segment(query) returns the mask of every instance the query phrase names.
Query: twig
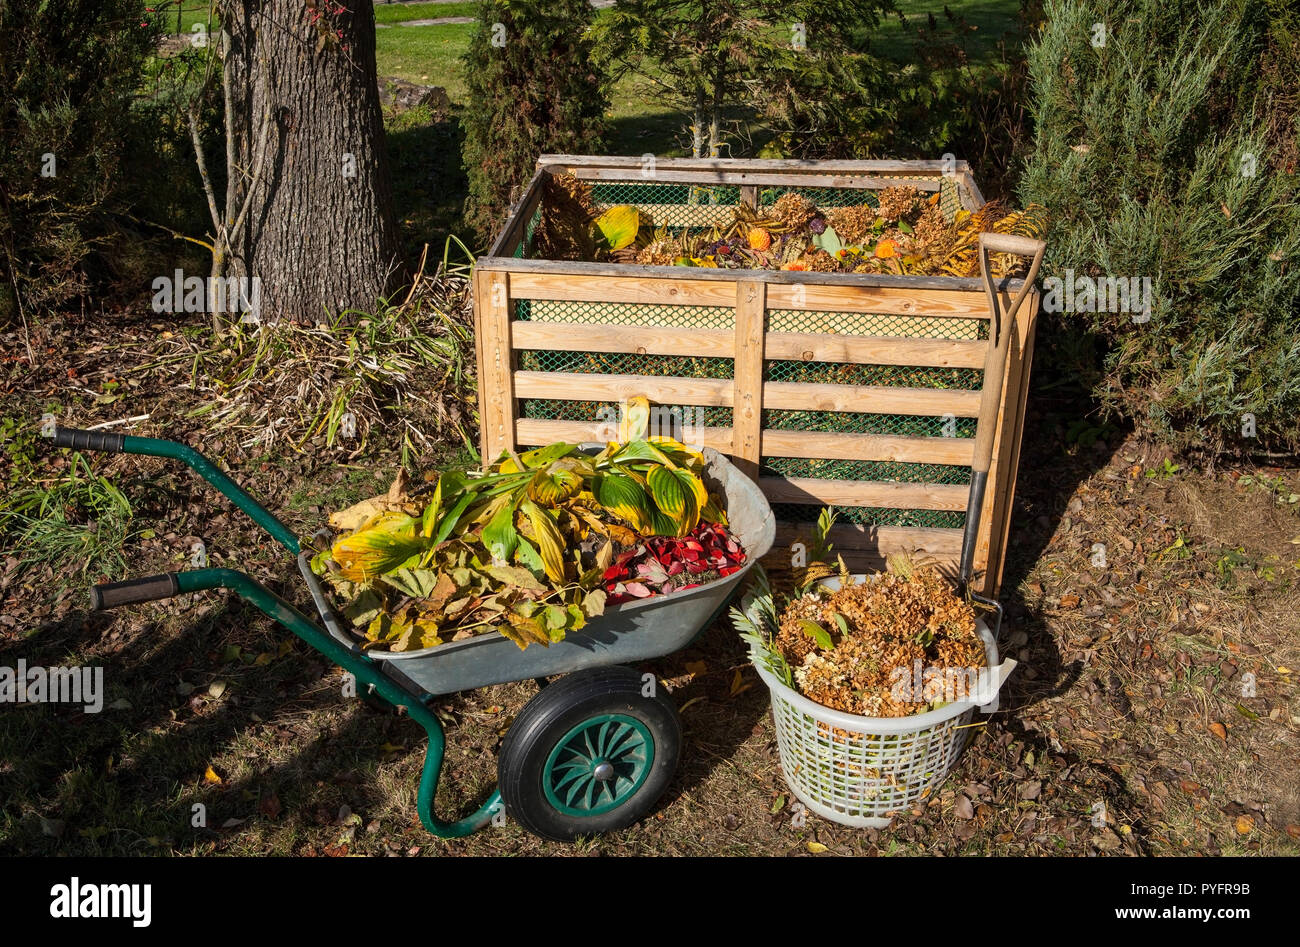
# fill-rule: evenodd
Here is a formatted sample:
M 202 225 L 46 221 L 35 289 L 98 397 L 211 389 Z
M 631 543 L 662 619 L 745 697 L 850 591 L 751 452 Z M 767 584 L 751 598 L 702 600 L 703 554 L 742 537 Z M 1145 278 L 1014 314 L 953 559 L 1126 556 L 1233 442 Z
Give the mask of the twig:
M 86 430 L 96 430 L 121 424 L 150 420 L 152 414 L 146 414 L 128 418 L 123 418 L 111 421 L 104 422 L 87 427 Z
M 401 305 L 404 307 L 409 303 L 417 288 L 423 275 L 428 251 L 428 243 L 425 243 L 423 249 L 417 272 L 409 292 Z

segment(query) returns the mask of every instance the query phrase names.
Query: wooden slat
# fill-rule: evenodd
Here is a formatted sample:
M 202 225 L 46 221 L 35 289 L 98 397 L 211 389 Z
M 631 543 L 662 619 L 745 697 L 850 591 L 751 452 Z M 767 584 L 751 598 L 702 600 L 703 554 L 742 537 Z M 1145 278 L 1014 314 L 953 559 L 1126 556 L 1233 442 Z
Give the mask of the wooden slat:
M 923 174 L 942 176 L 949 167 L 959 173 L 970 169 L 968 162 L 959 159 L 953 166 L 942 160 L 918 159 L 839 159 L 831 160 L 809 159 L 707 158 L 655 158 L 655 168 L 690 170 L 742 170 L 746 169 L 813 173 L 835 172 Z M 641 174 L 642 156 L 603 156 L 556 154 L 547 153 L 539 156 L 538 166 L 561 165 L 567 167 L 599 167 L 632 169 Z
M 543 177 L 547 172 L 539 166 L 534 173 L 525 192 L 521 197 L 515 213 L 510 218 L 490 250 L 488 256 L 511 256 L 524 237 L 527 225 L 542 198 L 543 192 Z
M 732 332 L 720 330 L 634 325 L 606 325 L 516 321 L 511 324 L 514 346 L 518 350 L 590 351 L 595 352 L 731 358 L 735 350 L 735 338 Z
M 681 278 L 682 268 L 672 268 L 676 271 L 671 279 L 637 276 L 580 276 L 557 274 L 512 273 L 510 279 L 511 292 L 514 297 L 527 299 L 644 304 L 666 304 L 733 307 L 735 302 L 735 279 L 719 280 L 702 280 Z
M 957 172 L 959 180 L 959 193 L 962 198 L 962 202 L 966 209 L 974 211 L 985 204 L 985 199 L 973 176 L 968 168 L 963 169 L 959 167 Z
M 494 271 L 479 271 L 476 275 L 477 308 L 482 310 L 478 328 L 482 337 L 479 367 L 482 393 L 479 407 L 481 426 L 481 449 L 484 462 L 489 464 L 503 451 L 513 446 L 514 422 L 516 407 L 512 374 L 514 359 L 510 336 L 510 307 L 506 274 Z
M 565 261 L 556 261 L 507 257 L 479 257 L 479 264 L 514 274 L 527 274 L 562 281 L 578 278 L 606 277 L 625 278 L 632 274 L 641 279 L 664 280 L 680 280 L 684 271 L 689 272 L 689 278 L 696 281 L 734 283 L 742 271 L 743 277 L 771 284 L 793 287 L 824 286 L 858 292 L 864 289 L 897 289 L 907 296 L 919 290 L 953 294 L 974 294 L 979 300 L 971 299 L 972 306 L 960 306 L 963 312 L 974 313 L 973 318 L 988 318 L 983 286 L 977 278 L 946 276 L 901 276 L 881 274 L 827 273 L 807 271 L 757 270 L 740 271 L 724 269 Z M 1023 280 L 1006 279 L 998 284 L 1001 293 L 1017 293 L 1022 286 Z M 984 315 L 974 312 L 973 305 L 984 306 Z M 790 304 L 787 308 L 808 308 Z
M 545 398 L 563 400 L 618 402 L 640 395 L 660 404 L 677 405 L 732 406 L 733 389 L 731 379 L 689 378 L 524 371 L 514 372 L 514 396 L 518 398 Z
M 938 464 L 970 466 L 974 443 L 972 438 L 909 437 L 779 430 L 767 429 L 762 433 L 762 452 L 764 457 L 794 457 Z
M 939 417 L 949 413 L 957 417 L 976 417 L 979 409 L 980 391 L 904 388 L 826 384 L 806 384 L 779 382 L 766 382 L 764 388 L 764 406 L 769 409 L 833 411 Z
M 735 316 L 733 423 L 733 459 L 741 471 L 752 478 L 757 476 L 761 447 L 762 414 L 764 393 L 765 283 L 741 280 L 737 285 Z
M 795 333 L 773 332 L 767 336 L 765 351 L 768 359 L 887 365 L 965 368 L 982 367 L 987 342 L 881 336 L 859 336 L 818 333 Z
M 622 168 L 595 168 L 573 167 L 568 169 L 577 178 L 587 181 L 613 181 L 630 184 L 686 183 L 702 186 L 717 185 L 745 185 L 785 187 L 830 188 L 880 190 L 898 185 L 900 181 L 881 176 L 845 173 L 796 173 L 755 170 L 721 170 L 711 169 L 691 170 L 669 169 L 657 165 L 652 176 L 643 180 L 631 175 Z M 905 182 L 920 191 L 937 192 L 941 186 L 938 180 L 918 179 Z
M 955 559 L 960 552 L 961 530 L 953 529 L 910 527 L 883 527 L 842 524 L 831 527 L 829 538 L 835 550 L 873 550 L 883 556 L 891 553 L 902 552 L 920 556 L 930 555 Z M 777 522 L 775 546 L 787 548 L 794 542 L 807 542 L 811 536 L 813 524 L 794 524 Z
M 514 298 L 569 301 L 716 306 L 734 306 L 736 271 L 719 271 L 723 276 L 681 277 L 682 267 L 654 268 L 669 271 L 673 276 L 643 275 L 629 276 L 625 267 L 616 275 L 577 275 L 565 273 L 510 273 L 510 292 Z M 987 299 L 978 291 L 928 290 L 918 288 L 856 285 L 819 285 L 811 282 L 782 285 L 775 272 L 746 271 L 745 280 L 769 283 L 767 302 L 769 308 L 837 312 L 875 313 L 935 317 L 987 319 L 989 314 Z
M 617 433 L 617 425 L 605 424 L 598 421 L 546 420 L 521 418 L 516 421 L 516 441 L 519 445 L 540 446 L 559 441 L 573 442 L 608 441 Z M 715 427 L 693 427 L 686 433 L 688 447 L 709 447 L 729 455 L 732 450 L 732 429 Z
M 820 285 L 810 282 L 774 286 L 768 291 L 769 308 L 833 312 L 856 312 L 912 315 L 926 317 L 965 318 L 988 319 L 990 314 L 986 297 L 977 292 L 957 292 L 925 289 L 839 285 Z
M 969 487 L 963 485 L 820 479 L 810 478 L 783 478 L 765 477 L 758 480 L 759 485 L 771 503 L 804 504 L 825 504 L 844 506 L 960 511 L 966 508 Z

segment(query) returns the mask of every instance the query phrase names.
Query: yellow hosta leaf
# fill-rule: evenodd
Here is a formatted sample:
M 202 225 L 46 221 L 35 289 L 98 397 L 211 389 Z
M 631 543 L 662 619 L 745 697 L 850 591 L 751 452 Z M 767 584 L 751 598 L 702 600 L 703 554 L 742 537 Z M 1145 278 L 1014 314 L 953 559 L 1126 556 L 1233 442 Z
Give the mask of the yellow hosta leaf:
M 385 513 L 377 516 L 360 529 L 337 540 L 331 550 L 331 556 L 339 565 L 342 578 L 355 582 L 362 582 L 395 568 L 421 551 L 427 543 L 417 532 L 418 519 L 399 513 Z
M 608 209 L 596 219 L 595 226 L 608 250 L 615 251 L 625 248 L 635 241 L 640 225 L 640 215 L 638 209 L 630 205 L 618 205 Z
M 619 431 L 619 440 L 624 443 L 645 438 L 649 428 L 650 408 L 648 399 L 643 396 L 636 396 L 622 403 L 621 408 L 621 417 Z
M 610 474 L 601 478 L 597 486 L 596 495 L 602 507 L 629 523 L 636 530 L 643 533 L 650 529 L 652 524 L 649 513 L 649 499 L 641 486 L 629 476 L 618 474 Z
M 546 575 L 554 582 L 562 584 L 565 580 L 565 554 L 566 542 L 555 522 L 547 512 L 531 500 L 524 500 L 520 506 L 532 527 L 538 551 L 541 557 Z

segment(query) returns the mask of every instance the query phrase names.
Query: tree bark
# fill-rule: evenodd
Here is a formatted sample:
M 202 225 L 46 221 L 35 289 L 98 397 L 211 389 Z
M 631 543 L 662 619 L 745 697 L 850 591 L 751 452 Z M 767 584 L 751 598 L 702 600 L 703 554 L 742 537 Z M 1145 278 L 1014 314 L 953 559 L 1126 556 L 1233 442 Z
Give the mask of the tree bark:
M 704 131 L 706 94 L 703 85 L 697 84 L 695 92 L 695 104 L 693 116 L 692 132 L 693 140 L 693 158 L 704 158 Z
M 261 316 L 263 320 L 323 321 L 351 307 L 372 312 L 378 298 L 389 290 L 397 265 L 397 237 L 376 72 L 373 0 L 228 0 L 224 5 L 224 63 L 229 172 L 223 218 L 230 235 L 229 258 L 213 265 L 224 265 L 226 276 L 259 278 Z

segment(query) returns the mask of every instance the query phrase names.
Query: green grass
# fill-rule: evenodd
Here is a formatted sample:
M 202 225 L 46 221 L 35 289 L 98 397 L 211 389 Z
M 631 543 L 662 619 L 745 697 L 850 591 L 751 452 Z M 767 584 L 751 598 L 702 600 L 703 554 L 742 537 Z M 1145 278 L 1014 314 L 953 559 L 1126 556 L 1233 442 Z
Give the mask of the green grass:
M 389 4 L 376 0 L 374 7 L 375 11 L 375 19 L 377 23 L 395 23 L 418 19 L 427 19 L 449 17 L 476 16 L 478 11 L 478 2 L 439 3 Z
M 93 471 L 88 460 L 81 453 L 73 453 L 68 471 L 51 484 L 34 483 L 9 493 L 0 507 L 0 534 L 13 537 L 13 547 L 23 567 L 49 565 L 59 574 L 74 570 L 81 578 L 107 576 L 116 580 L 126 571 L 123 547 L 132 534 L 133 509 L 129 500 L 111 481 Z
M 474 0 L 451 3 L 439 3 L 389 4 L 376 0 L 374 7 L 376 23 L 392 24 L 411 20 L 447 17 L 476 16 L 478 5 Z M 195 23 L 207 23 L 209 19 L 209 3 L 204 0 L 180 0 L 180 32 L 188 33 Z M 177 3 L 160 3 L 155 6 L 155 16 L 159 17 L 165 31 L 169 33 L 177 33 Z
M 378 30 L 376 34 L 376 52 L 379 75 L 394 76 L 419 84 L 443 86 L 453 104 L 464 105 L 466 90 L 459 59 L 467 48 L 475 24 L 449 24 L 445 25 Z
M 1019 0 L 948 0 L 946 7 L 957 17 L 964 18 L 968 25 L 975 28 L 966 38 L 967 52 L 973 62 L 991 62 L 997 58 L 997 45 L 1005 33 L 1015 28 L 1019 9 Z M 951 26 L 944 15 L 945 3 L 940 0 L 896 0 L 896 5 L 908 22 L 905 28 L 896 14 L 889 17 L 870 36 L 870 50 L 877 54 L 899 62 L 907 62 L 917 38 L 916 31 L 926 24 L 926 14 L 933 14 L 941 31 Z

